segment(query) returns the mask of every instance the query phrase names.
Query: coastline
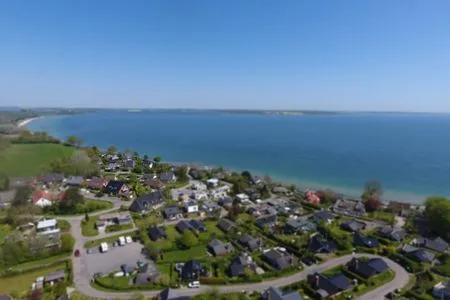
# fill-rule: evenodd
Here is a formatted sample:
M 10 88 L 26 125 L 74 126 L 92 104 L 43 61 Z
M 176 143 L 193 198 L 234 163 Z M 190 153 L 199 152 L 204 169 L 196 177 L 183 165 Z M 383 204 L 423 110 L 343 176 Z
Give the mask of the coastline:
M 18 128 L 22 128 L 24 127 L 31 122 L 38 119 L 43 118 L 43 116 L 39 116 L 41 117 L 37 117 L 25 119 L 21 121 L 18 124 L 17 122 L 17 126 Z

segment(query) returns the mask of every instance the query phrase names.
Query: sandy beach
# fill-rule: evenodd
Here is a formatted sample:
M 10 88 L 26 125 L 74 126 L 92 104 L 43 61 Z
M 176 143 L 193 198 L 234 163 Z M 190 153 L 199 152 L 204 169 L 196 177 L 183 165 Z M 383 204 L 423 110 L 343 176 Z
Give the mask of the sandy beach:
M 16 125 L 19 127 L 25 127 L 26 125 L 34 120 L 41 118 L 42 117 L 37 117 L 33 118 L 29 118 L 21 121 Z

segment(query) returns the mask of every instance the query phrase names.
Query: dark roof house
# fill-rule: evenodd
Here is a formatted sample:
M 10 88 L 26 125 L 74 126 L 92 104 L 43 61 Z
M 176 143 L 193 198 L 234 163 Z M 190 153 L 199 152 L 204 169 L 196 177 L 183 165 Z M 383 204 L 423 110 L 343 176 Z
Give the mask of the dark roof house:
M 388 265 L 386 263 L 383 259 L 379 258 L 374 258 L 364 262 L 357 258 L 353 258 L 347 265 L 350 271 L 351 271 L 365 278 L 369 278 L 374 276 L 380 274 L 389 269 Z
M 259 249 L 262 245 L 262 241 L 260 238 L 256 238 L 251 236 L 247 234 L 243 234 L 239 239 L 239 243 L 247 247 L 247 249 L 251 252 L 252 252 Z
M 162 213 L 164 217 L 165 218 L 171 220 L 175 219 L 180 215 L 180 211 L 178 207 L 179 206 L 172 205 L 170 206 L 166 206 Z
M 318 234 L 316 234 L 309 239 L 308 247 L 312 252 L 317 253 L 330 253 L 336 250 L 337 246 L 335 242 L 331 240 L 332 241 L 329 241 L 323 237 Z
M 148 232 L 149 236 L 151 240 L 156 241 L 160 239 L 167 239 L 167 235 L 164 230 L 163 228 L 157 227 L 156 226 L 151 228 L 150 228 Z
M 107 184 L 109 182 L 105 179 L 97 177 L 95 177 L 93 178 L 87 182 L 87 184 L 88 188 L 96 190 L 100 190 L 104 188 Z
M 429 238 L 419 237 L 416 242 L 417 245 L 437 252 L 442 253 L 447 251 L 449 247 L 449 244 L 441 238 L 439 237 L 433 238 Z
M 84 183 L 84 178 L 81 176 L 69 176 L 65 183 L 66 185 L 71 186 L 79 186 Z
M 62 281 L 65 279 L 65 274 L 64 270 L 59 270 L 57 271 L 56 271 L 46 274 L 44 278 L 44 283 L 53 283 L 57 282 Z
M 326 211 L 322 211 L 314 213 L 313 217 L 312 217 L 315 222 L 318 223 L 320 222 L 331 223 L 334 218 L 332 214 Z
M 275 287 L 270 287 L 263 293 L 262 298 L 264 300 L 302 300 L 302 298 L 299 293 L 295 291 L 287 292 L 282 292 L 279 288 Z
M 157 296 L 156 300 L 189 300 L 192 299 L 188 296 L 179 296 L 179 294 L 177 290 L 176 289 L 168 288 L 164 290 Z
M 409 245 L 405 244 L 401 249 L 401 250 L 404 254 L 406 256 L 412 259 L 421 263 L 430 263 L 434 260 L 435 256 L 434 254 L 423 249 L 414 247 L 414 246 Z
M 163 183 L 167 183 L 174 182 L 176 180 L 176 176 L 175 176 L 174 172 L 170 171 L 169 172 L 165 172 L 160 174 L 159 178 Z
M 294 257 L 285 251 L 283 251 L 276 249 L 272 249 L 262 254 L 262 258 L 266 261 L 273 267 L 278 270 L 282 270 L 287 268 L 293 265 L 294 263 Z
M 390 239 L 394 241 L 400 242 L 401 241 L 406 237 L 406 233 L 403 229 L 399 228 L 394 228 L 391 226 L 386 226 L 379 229 L 378 234 L 382 237 L 384 237 Z
M 223 232 L 227 233 L 233 230 L 236 230 L 237 228 L 236 224 L 231 221 L 227 219 L 221 219 L 217 225 L 217 227 L 223 231 Z
M 200 220 L 192 219 L 188 222 L 191 227 L 192 228 L 198 232 L 204 232 L 206 231 L 206 227 L 205 226 Z
M 364 222 L 362 222 L 354 220 L 349 220 L 349 221 L 341 223 L 340 227 L 345 230 L 352 232 L 355 232 L 360 231 L 365 229 L 366 225 Z
M 106 193 L 115 195 L 119 194 L 128 190 L 128 186 L 125 183 L 125 182 L 117 180 L 110 180 L 106 186 L 105 189 Z
M 316 224 L 306 220 L 305 221 L 293 219 L 289 219 L 286 223 L 284 230 L 285 234 L 295 234 L 301 232 L 311 232 L 316 231 L 317 227 Z
M 199 261 L 193 260 L 189 260 L 189 261 L 185 263 L 182 269 L 181 273 L 181 277 L 183 281 L 187 281 L 198 280 L 198 278 L 202 275 L 203 271 L 204 273 L 203 268 Z
M 187 230 L 191 230 L 192 228 L 190 224 L 186 221 L 185 220 L 181 220 L 181 221 L 177 223 L 175 227 L 178 232 L 181 233 L 182 233 Z
M 358 247 L 375 248 L 379 246 L 380 244 L 378 240 L 374 238 L 370 237 L 364 236 L 358 232 L 357 231 L 354 235 L 354 240 L 353 238 L 354 245 Z
M 271 227 L 275 225 L 277 221 L 277 216 L 275 215 L 266 215 L 268 216 L 264 216 L 257 219 L 255 221 L 256 226 L 263 228 L 266 226 Z
M 42 179 L 42 182 L 46 184 L 49 184 L 60 183 L 64 181 L 64 174 L 60 173 L 48 173 L 50 174 L 46 174 Z
M 156 208 L 164 203 L 164 198 L 162 192 L 158 191 L 156 191 L 149 194 L 143 195 L 135 199 L 131 205 L 130 206 L 129 210 L 138 213 L 145 213 L 152 209 Z
M 215 256 L 222 256 L 232 252 L 234 249 L 231 243 L 224 243 L 221 241 L 217 239 L 215 239 L 208 243 L 208 251 L 214 255 Z
M 150 188 L 159 190 L 164 188 L 165 184 L 161 181 L 157 179 L 150 179 L 146 181 L 145 180 L 144 184 L 150 187 Z
M 322 298 L 326 298 L 338 294 L 351 288 L 351 284 L 349 280 L 345 275 L 341 274 L 337 274 L 333 276 L 329 277 L 318 273 L 307 275 L 307 281 L 316 291 Z

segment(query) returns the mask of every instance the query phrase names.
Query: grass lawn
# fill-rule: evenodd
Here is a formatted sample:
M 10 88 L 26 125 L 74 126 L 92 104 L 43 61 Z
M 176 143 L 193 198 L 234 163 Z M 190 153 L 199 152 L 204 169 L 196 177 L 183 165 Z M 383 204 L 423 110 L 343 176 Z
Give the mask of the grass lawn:
M 29 269 L 40 266 L 49 265 L 57 262 L 61 262 L 66 260 L 70 258 L 70 254 L 64 253 L 65 254 L 61 254 L 42 259 L 27 262 L 11 267 L 12 270 L 24 270 Z
M 17 276 L 7 277 L 1 278 L 0 283 L 0 291 L 5 294 L 10 294 L 13 292 L 23 293 L 24 292 L 31 288 L 31 284 L 35 281 L 37 277 L 46 275 L 47 273 L 58 270 L 65 269 L 67 264 L 62 263 L 57 265 L 46 268 L 42 268 L 38 270 L 32 272 L 28 272 Z
M 159 216 L 155 214 L 151 214 L 146 216 L 142 216 L 133 214 L 133 220 L 137 228 L 138 227 L 144 226 L 146 227 L 150 227 L 151 224 L 159 224 L 163 223 L 163 217 L 159 215 Z
M 95 223 L 96 223 L 98 217 L 96 216 L 91 216 L 88 221 L 84 220 L 84 219 L 81 221 L 82 233 L 83 236 L 94 236 L 98 235 L 98 231 L 95 227 Z
M 70 223 L 68 221 L 64 220 L 57 220 L 57 227 L 63 232 L 69 232 L 71 227 Z
M 376 211 L 368 214 L 368 217 L 374 219 L 389 222 L 387 223 L 391 223 L 395 220 L 394 219 L 395 214 L 393 213 L 380 211 Z
M 10 225 L 6 224 L 2 224 L 1 226 L 0 224 L 0 243 L 1 245 L 4 241 L 4 240 L 9 233 L 12 232 L 12 229 Z
M 207 243 L 213 239 L 212 235 L 216 236 L 213 238 L 220 238 L 224 236 L 225 234 L 215 225 L 217 225 L 217 221 L 202 221 L 205 226 L 207 230 L 204 232 L 199 234 L 199 241 L 204 242 L 202 243 Z
M 208 257 L 206 245 L 202 244 L 200 244 L 189 249 L 173 251 L 167 252 L 163 254 L 163 262 L 184 262 L 191 259 L 200 259 Z
M 135 237 L 137 233 L 137 231 L 133 231 L 135 232 L 129 232 L 124 235 L 125 234 L 119 234 L 106 238 L 90 241 L 86 242 L 84 245 L 85 248 L 92 248 L 98 246 L 103 242 L 112 243 L 118 241 L 118 238 L 121 236 L 128 236 Z
M 436 264 L 434 267 L 434 268 L 437 272 L 442 274 L 443 275 L 450 277 L 450 257 L 446 257 L 445 261 L 444 259 L 444 264 Z
M 381 286 L 391 281 L 395 278 L 395 272 L 391 270 L 388 270 L 370 279 L 369 282 L 373 282 L 374 284 L 375 285 L 367 284 L 359 284 L 358 287 L 358 291 L 354 293 L 355 296 L 359 296 L 367 293 L 375 289 L 376 288 Z
M 131 229 L 133 228 L 133 224 L 129 223 L 131 224 L 112 225 L 106 227 L 106 232 L 108 233 L 121 231 Z
M 48 170 L 51 162 L 63 157 L 69 157 L 74 153 L 76 149 L 72 147 L 68 147 L 58 144 L 12 144 L 4 150 L 0 152 L 0 173 L 5 173 L 11 176 L 33 176 L 38 174 L 43 171 Z

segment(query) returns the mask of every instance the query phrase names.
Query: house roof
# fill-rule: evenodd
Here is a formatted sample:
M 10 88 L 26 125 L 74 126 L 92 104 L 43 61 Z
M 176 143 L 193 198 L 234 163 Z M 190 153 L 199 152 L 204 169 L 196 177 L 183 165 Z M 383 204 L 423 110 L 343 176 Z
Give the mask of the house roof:
M 379 246 L 379 242 L 378 240 L 374 238 L 361 235 L 358 231 L 354 234 L 354 238 L 353 241 L 356 246 L 366 247 L 371 248 L 375 248 Z
M 341 223 L 341 228 L 350 231 L 355 232 L 364 229 L 365 225 L 365 223 L 354 220 L 349 220 L 349 221 Z
M 255 224 L 259 227 L 269 226 L 276 223 L 277 219 L 277 216 L 275 215 L 267 215 L 269 216 L 264 216 L 259 218 L 255 220 Z
M 69 176 L 66 182 L 66 184 L 71 185 L 80 185 L 84 182 L 84 178 L 81 176 Z
M 178 291 L 174 289 L 168 288 L 164 290 L 158 295 L 158 299 L 161 300 L 187 300 L 191 299 L 190 297 L 186 296 L 179 296 Z
M 147 210 L 154 206 L 162 204 L 164 202 L 164 198 L 162 192 L 160 191 L 156 191 L 149 194 L 146 194 L 136 198 L 130 206 L 130 211 L 139 212 Z
M 176 224 L 176 228 L 179 232 L 183 233 L 186 230 L 190 230 L 192 228 L 190 224 L 186 221 L 183 220 L 181 221 Z
M 197 274 L 202 271 L 202 266 L 199 261 L 193 260 L 188 260 L 184 265 L 181 272 L 182 276 L 180 277 L 185 278 L 192 278 L 192 274 Z
M 295 291 L 283 293 L 279 288 L 275 287 L 270 287 L 265 291 L 263 295 L 263 299 L 268 300 L 302 300 L 302 298 L 299 293 Z
M 57 222 L 56 219 L 46 219 L 48 220 L 39 221 L 37 224 L 36 228 L 38 229 L 42 229 L 50 227 L 56 226 Z
M 422 237 L 418 239 L 418 243 L 424 247 L 435 251 L 438 252 L 445 252 L 449 248 L 449 244 L 445 241 L 439 237 L 432 239 L 424 238 Z
M 309 241 L 308 248 L 312 251 L 316 253 L 329 253 L 334 251 L 337 247 L 336 243 L 333 241 L 329 241 L 317 234 L 313 236 L 309 239 Z
M 247 234 L 245 234 L 240 237 L 239 242 L 247 247 L 250 251 L 254 251 L 260 247 L 260 241 L 262 241 L 258 238 L 253 237 Z
M 316 230 L 316 225 L 313 223 L 307 220 L 291 219 L 290 219 L 286 222 L 286 226 L 287 226 L 297 231 L 299 230 L 308 231 L 312 231 Z
M 316 274 L 308 275 L 308 281 L 314 286 L 318 293 L 322 295 L 331 296 L 341 291 L 347 290 L 351 286 L 349 281 L 347 277 L 341 274 L 338 274 L 329 278 L 319 273 L 314 273 Z
M 221 219 L 219 223 L 217 224 L 218 228 L 225 232 L 228 232 L 237 228 L 236 224 L 231 221 L 227 219 Z
M 65 278 L 65 274 L 64 270 L 59 270 L 57 271 L 56 271 L 46 274 L 44 280 L 47 281 L 52 281 L 56 280 L 63 279 Z
M 353 258 L 348 264 L 349 268 L 354 272 L 364 277 L 365 278 L 369 278 L 373 276 L 381 273 L 385 271 L 389 268 L 385 261 L 383 259 L 377 258 L 370 259 L 367 261 L 363 262 L 359 259 L 357 258 Z
M 44 176 L 42 181 L 46 183 L 55 182 L 62 182 L 64 179 L 64 174 L 60 173 L 49 173 Z
M 125 184 L 125 182 L 117 180 L 110 180 L 107 185 L 106 188 L 109 192 L 119 192 Z
M 333 220 L 333 215 L 326 211 L 322 211 L 314 213 L 313 217 L 315 221 L 319 222 L 320 221 L 326 221 Z
M 208 243 L 208 247 L 212 250 L 214 255 L 222 255 L 227 253 L 227 250 L 225 244 L 221 241 L 217 239 L 215 239 Z
M 397 241 L 401 241 L 402 240 L 406 237 L 406 233 L 403 229 L 399 228 L 394 228 L 391 226 L 385 226 L 381 228 L 380 227 L 379 233 L 381 236 L 386 237 L 393 240 Z
M 155 189 L 160 189 L 164 187 L 166 185 L 163 182 L 157 179 L 153 179 L 153 178 L 148 180 L 144 183 L 148 186 Z
M 148 232 L 149 233 L 149 237 L 154 241 L 155 241 L 161 238 L 166 238 L 167 236 L 163 228 L 157 227 L 156 226 L 151 228 L 150 228 Z
M 276 268 L 280 269 L 284 269 L 290 266 L 291 262 L 288 256 L 275 249 L 272 249 L 262 254 L 264 255 L 261 255 L 268 261 Z
M 175 176 L 174 172 L 170 171 L 169 172 L 165 172 L 160 174 L 159 179 L 164 182 L 166 182 L 174 180 Z
M 198 231 L 202 231 L 206 230 L 205 226 L 204 225 L 201 221 L 194 219 L 190 220 L 188 221 L 190 222 L 188 222 L 190 226 L 194 229 Z
M 108 180 L 99 177 L 95 177 L 88 181 L 88 186 L 92 188 L 102 188 L 107 181 Z
M 54 195 L 46 191 L 37 191 L 33 194 L 32 201 L 34 203 L 41 199 L 46 199 L 50 201 L 53 201 L 55 197 Z

